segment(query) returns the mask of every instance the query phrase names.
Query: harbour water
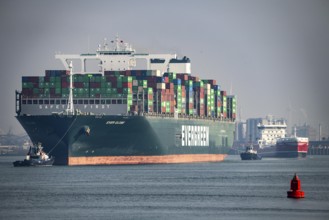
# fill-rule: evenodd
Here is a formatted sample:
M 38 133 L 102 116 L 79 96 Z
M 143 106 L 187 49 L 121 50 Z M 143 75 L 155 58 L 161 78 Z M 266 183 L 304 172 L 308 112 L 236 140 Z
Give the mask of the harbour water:
M 0 157 L 0 219 L 147 219 L 299 219 L 329 219 L 329 156 L 310 156 L 304 159 L 272 159 L 266 158 L 259 161 L 241 161 L 239 156 L 228 156 L 222 163 L 213 163 L 152 165 L 96 166 L 78 166 L 72 167 L 64 166 L 42 167 L 13 167 L 11 163 L 21 157 Z M 290 182 L 295 172 L 299 175 L 306 198 L 298 200 L 286 198 L 286 193 L 290 186 Z

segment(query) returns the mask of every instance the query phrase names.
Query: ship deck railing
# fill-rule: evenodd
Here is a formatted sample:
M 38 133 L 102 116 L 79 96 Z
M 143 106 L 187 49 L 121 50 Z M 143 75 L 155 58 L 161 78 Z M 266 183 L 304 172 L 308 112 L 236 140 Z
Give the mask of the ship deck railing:
M 203 120 L 221 121 L 224 122 L 234 122 L 235 120 L 233 119 L 221 117 L 204 116 L 190 115 L 178 113 L 176 117 L 174 113 L 154 113 L 156 112 L 149 113 L 145 112 L 141 112 L 137 115 L 140 115 L 148 117 L 154 117 L 169 118 L 184 119 Z
M 223 117 L 205 116 L 191 115 L 179 113 L 168 113 L 146 112 L 140 112 L 136 114 L 132 113 L 133 112 L 129 112 L 126 114 L 121 114 L 124 115 L 130 116 L 139 115 L 143 115 L 149 117 L 154 117 L 171 118 L 182 119 L 205 120 L 219 121 L 226 122 L 235 122 L 234 118 Z M 54 98 L 46 97 L 42 98 L 22 97 L 20 101 L 24 100 L 27 104 L 44 104 L 43 100 L 44 101 L 47 100 L 49 104 L 62 104 L 66 105 L 67 103 L 67 99 L 63 98 Z M 107 104 L 107 100 L 111 101 L 114 100 L 123 100 L 126 98 L 123 97 L 119 98 L 79 98 L 75 100 L 74 99 L 75 104 L 81 104 L 85 102 L 79 103 L 78 100 L 94 100 L 93 104 Z M 101 117 L 107 114 L 95 114 L 91 112 L 83 112 L 79 110 L 76 110 L 75 114 L 82 115 L 95 115 Z M 65 113 L 61 112 L 55 112 L 52 114 L 57 114 L 62 115 Z M 42 100 L 42 103 L 40 103 L 40 100 Z M 29 101 L 30 103 L 27 102 Z

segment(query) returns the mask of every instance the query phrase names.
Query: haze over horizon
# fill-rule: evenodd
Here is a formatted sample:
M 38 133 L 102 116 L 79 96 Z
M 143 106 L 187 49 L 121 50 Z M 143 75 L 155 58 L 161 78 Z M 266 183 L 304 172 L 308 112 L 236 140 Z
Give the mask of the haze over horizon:
M 125 0 L 65 1 L 33 0 L 29 1 L 19 0 L 2 0 L 0 4 L 0 42 L 2 51 L 0 63 L 1 67 L 0 82 L 0 132 L 7 132 L 10 128 L 15 133 L 22 133 L 23 129 L 15 119 L 15 90 L 21 90 L 21 76 L 43 76 L 46 69 L 64 69 L 60 62 L 54 58 L 56 52 L 73 53 L 94 52 L 106 37 L 109 41 L 117 34 L 126 42 L 130 43 L 139 52 L 162 53 L 177 53 L 179 57 L 186 56 L 191 58 L 192 74 L 204 79 L 216 79 L 223 89 L 236 95 L 238 99 L 238 111 L 242 119 L 264 117 L 269 114 L 279 118 L 287 118 L 290 126 L 296 124 L 309 124 L 316 128 L 321 123 L 324 130 L 329 131 L 329 106 L 327 102 L 329 69 L 329 1 L 321 0 L 302 0 L 272 1 L 268 0 L 198 1 L 159 1 L 143 0 L 139 1 Z

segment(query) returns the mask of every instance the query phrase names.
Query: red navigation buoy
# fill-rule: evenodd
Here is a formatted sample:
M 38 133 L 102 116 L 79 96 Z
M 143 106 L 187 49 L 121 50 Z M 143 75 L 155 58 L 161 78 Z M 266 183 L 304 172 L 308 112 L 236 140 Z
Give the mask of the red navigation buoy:
M 300 180 L 296 174 L 295 172 L 295 174 L 292 180 L 291 179 L 291 184 L 290 189 L 291 190 L 287 191 L 287 197 L 290 198 L 294 198 L 298 199 L 300 198 L 304 198 L 305 193 L 304 192 L 303 190 L 302 192 Z

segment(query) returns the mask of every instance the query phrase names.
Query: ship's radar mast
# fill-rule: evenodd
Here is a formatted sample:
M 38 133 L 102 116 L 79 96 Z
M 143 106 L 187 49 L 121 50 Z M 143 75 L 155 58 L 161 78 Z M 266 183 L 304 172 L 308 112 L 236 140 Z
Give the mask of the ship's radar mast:
M 114 46 L 110 49 L 108 44 L 107 42 L 107 38 L 104 38 L 104 42 L 103 46 L 99 45 L 98 46 L 97 52 L 103 54 L 101 53 L 112 52 L 114 55 L 116 51 L 119 55 L 121 51 L 122 52 L 131 52 L 131 54 L 135 52 L 135 51 L 130 44 L 123 42 L 124 41 L 120 39 L 118 35 L 116 35 L 115 39 L 110 41 L 113 45 Z

